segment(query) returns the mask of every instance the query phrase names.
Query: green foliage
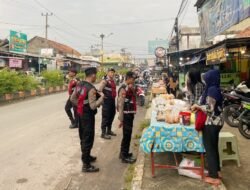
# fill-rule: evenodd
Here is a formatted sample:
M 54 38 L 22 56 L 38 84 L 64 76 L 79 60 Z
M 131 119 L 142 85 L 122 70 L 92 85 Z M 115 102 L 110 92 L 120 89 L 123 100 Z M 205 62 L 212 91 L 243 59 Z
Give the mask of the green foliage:
M 103 70 L 99 70 L 97 73 L 97 80 L 101 80 L 106 74 L 107 73 Z
M 24 75 L 19 73 L 15 71 L 13 71 L 6 69 L 4 69 L 0 71 L 0 95 L 11 93 L 14 93 L 20 91 L 24 91 L 29 90 L 36 89 L 38 85 L 37 81 L 33 77 Z
M 45 80 L 46 87 L 54 87 L 63 85 L 64 83 L 63 73 L 59 71 L 43 71 L 42 74 L 42 76 Z
M 77 74 L 77 78 L 81 79 L 79 80 L 84 80 L 85 78 L 85 73 L 83 72 L 81 72 Z
M 119 70 L 118 69 L 117 73 L 123 75 L 124 75 L 130 70 L 126 68 L 124 68 Z
M 150 120 L 144 120 L 140 125 L 140 130 L 143 131 L 144 129 L 149 127 L 150 125 Z
M 18 91 L 28 91 L 36 89 L 38 86 L 38 81 L 36 81 L 34 77 L 31 76 L 21 75 L 19 77 L 19 83 L 20 83 L 18 87 Z

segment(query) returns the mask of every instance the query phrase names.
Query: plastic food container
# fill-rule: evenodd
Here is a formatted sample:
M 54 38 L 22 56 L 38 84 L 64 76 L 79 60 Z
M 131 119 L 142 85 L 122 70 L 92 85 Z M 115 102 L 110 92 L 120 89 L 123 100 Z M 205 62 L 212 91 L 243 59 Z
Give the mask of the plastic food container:
M 191 113 L 189 112 L 180 112 L 180 122 L 182 125 L 189 126 L 191 122 Z

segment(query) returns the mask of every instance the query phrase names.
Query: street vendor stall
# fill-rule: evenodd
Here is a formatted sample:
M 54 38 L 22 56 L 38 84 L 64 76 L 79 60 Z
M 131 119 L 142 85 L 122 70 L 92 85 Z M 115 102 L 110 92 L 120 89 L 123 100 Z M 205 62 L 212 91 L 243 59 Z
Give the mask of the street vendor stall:
M 166 94 L 167 93 L 166 86 L 162 80 L 158 81 L 160 82 L 154 83 L 153 84 L 151 89 L 151 93 L 150 100 L 151 100 L 158 95 L 162 94 Z
M 203 180 L 204 177 L 204 152 L 205 152 L 202 140 L 202 134 L 196 131 L 194 124 L 190 124 L 183 122 L 182 118 L 177 121 L 172 120 L 171 124 L 166 122 L 168 122 L 168 116 L 165 116 L 167 121 L 162 121 L 159 117 L 159 112 L 160 112 L 169 108 L 164 107 L 163 103 L 158 103 L 154 98 L 153 103 L 158 105 L 152 105 L 154 106 L 151 117 L 151 122 L 149 127 L 144 132 L 140 140 L 140 146 L 142 150 L 146 153 L 151 154 L 151 158 L 152 174 L 153 178 L 155 175 L 155 168 L 179 169 L 183 169 L 199 171 Z M 184 152 L 195 152 L 199 153 L 201 161 L 201 166 L 197 167 L 181 167 L 176 157 L 176 153 L 182 153 Z M 155 153 L 160 153 L 162 152 L 170 152 L 174 154 L 175 161 L 175 165 L 171 165 L 155 164 L 154 159 Z M 180 107 L 181 100 L 170 100 L 170 102 L 177 101 L 176 106 L 170 107 L 174 110 L 178 109 L 177 106 L 181 109 L 188 109 L 184 106 Z M 178 122 L 181 121 L 182 123 Z

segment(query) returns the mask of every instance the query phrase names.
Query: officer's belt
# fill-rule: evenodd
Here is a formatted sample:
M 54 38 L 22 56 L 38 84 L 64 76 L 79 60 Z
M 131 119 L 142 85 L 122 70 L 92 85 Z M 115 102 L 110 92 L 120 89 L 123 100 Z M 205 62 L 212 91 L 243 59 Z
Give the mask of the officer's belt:
M 126 104 L 127 103 L 129 103 L 133 104 L 135 102 L 128 100 L 130 99 L 125 99 Z
M 124 114 L 131 114 L 131 113 L 135 114 L 137 112 L 135 111 L 123 111 Z
M 104 89 L 110 91 L 112 91 L 112 88 L 105 87 Z

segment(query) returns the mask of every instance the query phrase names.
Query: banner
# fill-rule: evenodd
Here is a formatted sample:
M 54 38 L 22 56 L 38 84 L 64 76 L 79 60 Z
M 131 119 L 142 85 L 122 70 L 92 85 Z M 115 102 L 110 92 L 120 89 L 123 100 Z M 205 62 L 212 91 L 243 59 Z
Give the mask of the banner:
M 206 61 L 207 65 L 218 64 L 222 63 L 226 61 L 226 49 L 224 45 L 222 46 L 221 46 L 206 52 Z
M 168 46 L 168 41 L 166 40 L 150 40 L 152 41 L 148 41 L 148 53 L 153 55 L 154 53 L 155 55 L 155 49 L 159 47 L 163 47 L 163 48 L 167 49 L 169 45 Z
M 199 20 L 202 39 L 209 40 L 218 35 L 222 33 L 234 25 L 247 18 L 250 16 L 250 1 L 248 0 L 211 0 L 209 1 L 203 5 L 198 13 Z
M 18 59 L 14 59 L 10 58 L 9 61 L 9 67 L 12 68 L 22 68 L 22 60 Z
M 10 31 L 10 35 L 9 50 L 12 52 L 26 52 L 27 50 L 27 36 L 26 34 L 10 30 L 12 31 Z
M 52 57 L 54 52 L 52 48 L 44 48 L 42 49 L 41 50 L 41 56 L 50 57 Z

